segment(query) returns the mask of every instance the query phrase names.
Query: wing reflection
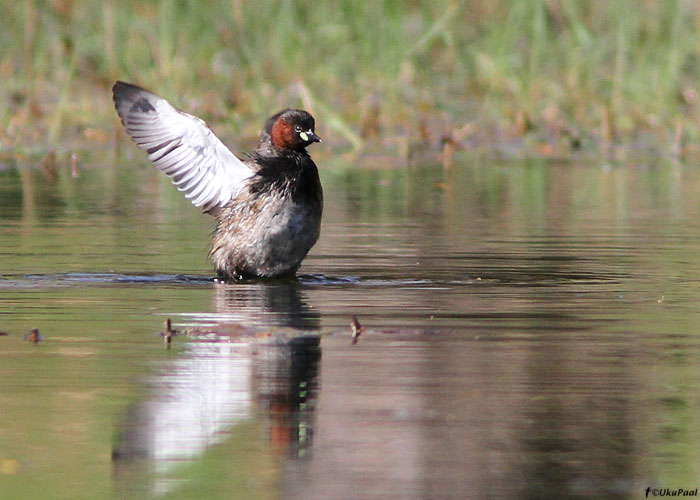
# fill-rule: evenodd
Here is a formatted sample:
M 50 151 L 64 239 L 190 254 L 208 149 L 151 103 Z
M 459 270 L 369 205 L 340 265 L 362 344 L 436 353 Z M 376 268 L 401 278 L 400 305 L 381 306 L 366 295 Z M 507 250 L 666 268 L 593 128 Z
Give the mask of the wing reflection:
M 178 466 L 196 459 L 212 446 L 226 439 L 236 424 L 249 419 L 261 421 L 268 432 L 274 454 L 295 457 L 309 456 L 312 439 L 320 347 L 319 336 L 307 335 L 294 338 L 279 336 L 241 339 L 221 338 L 217 341 L 194 341 L 187 343 L 185 355 L 166 362 L 150 382 L 148 398 L 132 406 L 123 421 L 112 454 L 116 490 L 130 494 L 163 494 L 173 490 L 183 480 L 177 476 Z

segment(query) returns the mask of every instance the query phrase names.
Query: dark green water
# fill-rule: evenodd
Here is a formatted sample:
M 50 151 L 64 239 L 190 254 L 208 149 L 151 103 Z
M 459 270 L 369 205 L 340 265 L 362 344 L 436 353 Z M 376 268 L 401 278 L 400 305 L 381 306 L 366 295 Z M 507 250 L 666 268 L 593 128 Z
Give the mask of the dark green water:
M 0 163 L 0 330 L 10 335 L 0 337 L 0 499 L 182 498 L 397 499 L 448 498 L 642 498 L 647 487 L 695 489 L 700 484 L 700 168 L 653 161 L 619 166 L 465 160 L 449 172 L 436 165 L 398 169 L 322 168 L 326 206 L 321 240 L 306 259 L 297 282 L 215 284 L 206 255 L 211 223 L 141 158 L 129 164 L 86 155 L 77 178 L 59 161 L 58 176 L 45 175 L 33 161 Z M 168 351 L 159 334 L 167 317 L 179 328 L 198 326 L 198 336 L 176 337 Z M 356 314 L 364 329 L 357 345 L 351 345 L 350 320 Z M 36 345 L 22 339 L 35 326 L 44 338 Z

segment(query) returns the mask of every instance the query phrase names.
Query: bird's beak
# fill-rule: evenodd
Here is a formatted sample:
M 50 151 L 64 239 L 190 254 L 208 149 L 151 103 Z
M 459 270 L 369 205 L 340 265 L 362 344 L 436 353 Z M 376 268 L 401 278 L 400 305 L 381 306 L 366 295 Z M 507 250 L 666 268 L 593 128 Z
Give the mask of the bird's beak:
M 312 130 L 308 130 L 306 133 L 309 142 L 322 142 L 322 139 L 313 132 Z

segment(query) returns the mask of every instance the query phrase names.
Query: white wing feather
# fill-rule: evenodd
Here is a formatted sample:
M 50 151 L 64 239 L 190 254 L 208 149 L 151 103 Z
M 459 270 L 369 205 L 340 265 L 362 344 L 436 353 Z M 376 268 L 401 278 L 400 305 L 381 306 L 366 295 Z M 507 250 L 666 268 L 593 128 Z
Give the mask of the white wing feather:
M 161 170 L 171 177 L 173 182 L 194 205 L 208 211 L 224 205 L 237 195 L 245 184 L 245 180 L 253 176 L 253 171 L 227 148 L 201 119 L 178 110 L 163 99 L 139 87 L 118 81 L 113 89 L 115 106 L 125 130 L 139 148 L 147 151 L 149 159 Z

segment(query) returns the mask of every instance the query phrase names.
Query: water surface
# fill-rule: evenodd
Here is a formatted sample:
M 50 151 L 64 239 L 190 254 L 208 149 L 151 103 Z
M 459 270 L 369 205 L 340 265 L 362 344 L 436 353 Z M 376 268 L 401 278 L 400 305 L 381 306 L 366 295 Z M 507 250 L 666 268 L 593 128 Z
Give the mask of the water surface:
M 498 162 L 464 158 L 450 171 L 434 164 L 388 169 L 333 166 L 322 169 L 326 203 L 321 239 L 304 263 L 297 281 L 216 283 L 206 256 L 211 223 L 144 161 L 109 161 L 87 158 L 75 179 L 67 166 L 48 176 L 31 161 L 3 163 L 0 173 L 0 317 L 0 358 L 0 489 L 13 498 L 316 498 L 320 499 L 527 498 L 640 498 L 648 487 L 695 488 L 700 461 L 699 339 L 700 169 L 658 161 L 619 165 L 539 162 Z M 168 350 L 159 334 L 168 317 L 180 331 Z M 358 342 L 352 346 L 350 323 L 355 314 L 364 328 Z M 36 346 L 22 337 L 36 327 L 44 338 Z

